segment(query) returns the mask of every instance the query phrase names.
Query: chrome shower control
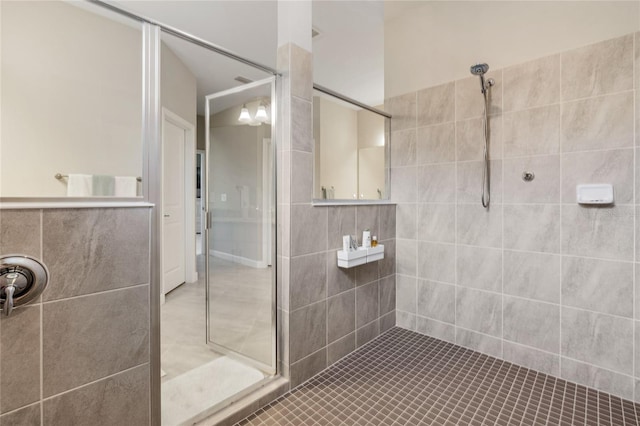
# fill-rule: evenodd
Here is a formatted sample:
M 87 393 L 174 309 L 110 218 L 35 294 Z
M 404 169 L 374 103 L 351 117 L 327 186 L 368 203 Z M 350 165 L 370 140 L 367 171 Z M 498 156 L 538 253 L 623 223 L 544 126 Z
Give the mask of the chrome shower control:
M 39 261 L 26 255 L 10 255 L 0 257 L 0 304 L 4 315 L 9 316 L 14 307 L 20 306 L 30 302 L 37 298 L 47 286 L 49 275 L 47 268 Z
M 533 172 L 525 172 L 527 171 L 523 172 L 522 177 L 523 181 L 528 182 L 534 181 L 535 175 Z

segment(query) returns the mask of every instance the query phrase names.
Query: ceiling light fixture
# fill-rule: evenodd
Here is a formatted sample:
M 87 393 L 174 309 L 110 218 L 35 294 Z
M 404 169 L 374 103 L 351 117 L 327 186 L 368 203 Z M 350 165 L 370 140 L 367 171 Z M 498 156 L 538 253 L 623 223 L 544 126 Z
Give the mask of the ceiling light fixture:
M 238 118 L 238 121 L 244 123 L 251 123 L 252 119 L 247 108 L 245 103 L 242 108 L 240 114 Z
M 269 118 L 266 109 L 266 107 L 261 103 L 258 108 L 255 115 L 255 120 L 261 123 L 267 122 Z

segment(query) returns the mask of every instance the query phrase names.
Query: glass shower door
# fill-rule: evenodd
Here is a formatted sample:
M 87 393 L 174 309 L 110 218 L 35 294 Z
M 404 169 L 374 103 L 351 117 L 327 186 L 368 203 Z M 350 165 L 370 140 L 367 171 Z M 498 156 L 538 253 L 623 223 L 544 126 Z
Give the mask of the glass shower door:
M 275 100 L 275 78 L 270 78 L 207 96 L 206 116 L 207 148 L 207 187 L 206 191 L 207 219 L 207 341 L 215 350 L 258 368 L 266 374 L 275 374 L 276 355 L 275 332 L 275 267 L 274 256 L 275 214 L 273 120 L 272 104 Z

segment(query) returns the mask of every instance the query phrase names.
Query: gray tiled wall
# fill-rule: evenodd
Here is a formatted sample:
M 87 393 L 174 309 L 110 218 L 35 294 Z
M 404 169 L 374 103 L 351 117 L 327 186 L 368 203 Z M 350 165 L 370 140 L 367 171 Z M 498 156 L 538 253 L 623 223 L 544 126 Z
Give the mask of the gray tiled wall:
M 491 207 L 486 211 L 480 204 L 483 147 L 482 98 L 475 76 L 389 99 L 386 106 L 394 116 L 392 123 L 394 151 L 408 153 L 392 163 L 392 199 L 397 202 L 397 324 L 530 367 L 631 399 L 640 400 L 640 297 L 638 275 L 640 225 L 636 225 L 640 170 L 636 165 L 636 148 L 640 143 L 640 34 L 629 35 L 488 73 L 496 82 L 491 91 Z M 585 207 L 575 204 L 575 185 L 579 183 L 613 183 L 616 200 L 614 207 Z M 523 171 L 535 172 L 535 180 L 526 184 L 521 178 Z
M 279 291 L 278 306 L 281 334 L 279 358 L 281 371 L 290 378 L 292 388 L 296 386 L 395 325 L 395 253 L 396 211 L 394 205 L 370 205 L 327 207 L 312 206 L 313 183 L 312 86 L 312 54 L 292 43 L 278 48 L 278 68 L 283 72 L 282 93 L 280 97 L 282 116 L 278 149 L 278 287 Z M 368 227 L 385 246 L 385 260 L 350 269 L 337 268 L 336 250 L 342 246 L 342 235 L 358 235 Z
M 50 284 L 38 302 L 16 309 L 10 317 L 0 316 L 0 423 L 4 425 L 121 424 L 149 425 L 149 208 L 89 209 L 0 210 L 0 254 L 18 253 L 31 255 L 43 260 L 50 270 Z

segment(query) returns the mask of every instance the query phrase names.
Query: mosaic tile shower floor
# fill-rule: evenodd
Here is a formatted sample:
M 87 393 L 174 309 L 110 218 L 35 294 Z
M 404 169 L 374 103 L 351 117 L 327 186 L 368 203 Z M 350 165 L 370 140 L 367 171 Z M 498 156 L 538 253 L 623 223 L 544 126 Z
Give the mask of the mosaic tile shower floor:
M 238 423 L 239 425 L 638 425 L 639 404 L 541 373 L 456 345 L 400 328 L 394 328 L 374 341 L 343 359 L 307 382 Z

